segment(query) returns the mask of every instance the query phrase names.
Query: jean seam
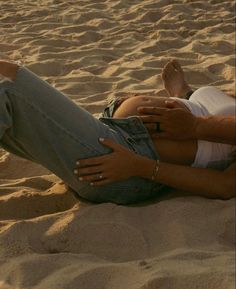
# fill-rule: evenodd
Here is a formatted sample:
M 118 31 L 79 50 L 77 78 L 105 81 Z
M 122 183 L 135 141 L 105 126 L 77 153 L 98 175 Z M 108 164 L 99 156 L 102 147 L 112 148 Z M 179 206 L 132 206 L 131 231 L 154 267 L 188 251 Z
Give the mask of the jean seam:
M 6 87 L 6 92 L 14 93 L 20 96 L 21 100 L 28 104 L 28 105 L 40 114 L 42 115 L 42 117 L 48 120 L 65 133 L 72 139 L 76 142 L 78 143 L 87 149 L 94 151 L 92 152 L 101 153 L 96 148 L 89 146 L 86 144 L 80 141 L 72 134 L 66 129 L 64 128 L 58 123 L 55 120 L 48 116 L 42 111 L 24 98 L 19 91 L 14 88 L 10 87 L 8 87 L 7 89 Z

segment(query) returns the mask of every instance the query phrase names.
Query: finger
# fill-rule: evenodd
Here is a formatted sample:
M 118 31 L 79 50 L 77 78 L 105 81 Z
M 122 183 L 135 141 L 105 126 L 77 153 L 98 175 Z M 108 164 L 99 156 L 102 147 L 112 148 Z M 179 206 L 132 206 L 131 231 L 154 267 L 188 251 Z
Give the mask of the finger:
M 75 174 L 79 175 L 80 176 L 92 174 L 97 174 L 101 172 L 102 170 L 102 166 L 98 165 L 100 166 L 96 166 L 82 167 L 75 170 Z
M 80 176 L 79 179 L 80 181 L 91 182 L 96 182 L 100 181 L 99 182 L 104 180 L 105 179 L 106 179 L 102 173 L 99 173 L 95 174 L 83 176 Z
M 113 182 L 115 182 L 111 179 L 103 179 L 105 180 L 98 181 L 94 181 L 90 182 L 90 185 L 93 186 L 101 186 L 109 184 Z
M 157 126 L 156 125 L 155 123 L 146 123 L 145 126 L 146 127 L 148 131 L 156 131 Z
M 183 72 L 183 70 L 179 62 L 175 59 L 172 60 L 173 65 L 175 68 L 177 70 L 181 72 Z
M 109 139 L 99 138 L 99 140 L 101 143 L 107 147 L 111 148 L 114 151 L 120 151 L 125 149 L 125 147 L 117 143 L 112 140 Z
M 166 108 L 170 108 L 168 109 L 174 108 L 178 108 L 179 106 L 178 102 L 173 100 L 166 100 L 165 102 Z
M 163 118 L 162 116 L 154 115 L 144 115 L 139 117 L 142 121 L 144 123 L 151 123 L 162 122 Z
M 76 161 L 76 165 L 78 168 L 90 166 L 96 166 L 100 165 L 105 161 L 106 161 L 108 155 L 107 154 L 105 155 L 94 157 L 84 159 L 80 159 Z
M 161 115 L 165 113 L 168 109 L 163 107 L 142 107 L 140 106 L 137 110 L 139 113 L 144 114 L 159 115 Z

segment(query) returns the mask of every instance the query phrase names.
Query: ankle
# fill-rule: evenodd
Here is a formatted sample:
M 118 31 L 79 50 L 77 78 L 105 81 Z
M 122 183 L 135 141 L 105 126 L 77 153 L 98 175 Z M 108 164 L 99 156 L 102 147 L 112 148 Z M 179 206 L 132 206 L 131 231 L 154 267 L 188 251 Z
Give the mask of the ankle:
M 190 86 L 186 83 L 184 83 L 182 87 L 181 91 L 178 96 L 175 97 L 184 98 L 189 98 L 193 92 L 193 91 Z

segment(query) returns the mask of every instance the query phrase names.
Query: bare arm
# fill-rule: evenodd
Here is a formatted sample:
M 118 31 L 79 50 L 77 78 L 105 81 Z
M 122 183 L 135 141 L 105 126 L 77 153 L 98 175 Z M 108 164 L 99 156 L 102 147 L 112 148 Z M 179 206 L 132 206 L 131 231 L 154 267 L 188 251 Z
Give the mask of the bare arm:
M 161 162 L 159 168 L 155 181 L 169 186 L 178 189 L 186 191 L 194 195 L 199 195 L 211 198 L 219 198 L 226 199 L 234 197 L 236 194 L 236 181 L 235 177 L 236 173 L 236 164 L 231 165 L 229 168 L 224 171 L 220 171 L 211 169 L 196 168 L 166 163 Z M 140 175 L 145 177 L 150 178 L 150 170 L 153 166 L 153 160 L 149 160 L 140 167 Z
M 106 139 L 101 141 L 104 145 L 112 149 L 112 153 L 98 157 L 88 159 L 80 160 L 75 173 L 80 176 L 80 180 L 90 182 L 95 186 L 105 185 L 112 182 L 124 180 L 130 177 L 137 176 L 149 179 L 152 179 L 153 172 L 155 167 L 156 161 L 137 154 L 118 144 L 110 140 Z M 235 181 L 236 165 L 233 165 L 228 169 L 224 171 L 219 171 L 210 169 L 194 168 L 187 166 L 178 165 L 162 162 L 161 162 L 158 172 L 154 180 L 158 183 L 164 184 L 171 187 L 189 192 L 194 195 L 200 195 L 211 198 L 218 198 L 227 199 L 235 196 L 236 180 Z M 102 178 L 98 178 L 101 174 Z
M 144 114 L 141 118 L 144 123 L 151 133 L 153 138 L 166 138 L 179 140 L 194 139 L 199 139 L 214 142 L 218 142 L 230 144 L 236 144 L 236 119 L 235 115 L 229 116 L 219 116 L 199 117 L 195 116 L 187 110 L 180 108 L 171 108 L 173 109 L 163 108 L 146 107 L 144 108 L 140 108 L 140 112 Z M 159 133 L 155 131 L 156 126 L 155 123 L 159 121 L 162 132 Z
M 211 116 L 209 117 L 197 117 L 197 123 L 195 131 L 195 138 L 213 142 L 218 142 L 230 144 L 236 144 L 236 117 L 234 116 Z

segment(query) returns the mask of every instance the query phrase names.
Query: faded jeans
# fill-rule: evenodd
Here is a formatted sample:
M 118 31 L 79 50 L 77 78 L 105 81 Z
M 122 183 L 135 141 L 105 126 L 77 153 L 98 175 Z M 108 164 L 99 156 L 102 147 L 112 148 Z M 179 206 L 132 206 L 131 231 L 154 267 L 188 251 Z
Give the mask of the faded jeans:
M 158 157 L 152 142 L 146 129 L 140 120 L 136 116 L 125 119 L 118 119 L 106 118 L 96 119 L 89 113 L 75 104 L 74 102 L 24 67 L 19 67 L 15 82 L 7 81 L 0 83 L 0 144 L 5 150 L 32 161 L 41 164 L 59 177 L 80 196 L 88 200 L 96 202 L 112 202 L 120 204 L 125 204 L 139 202 L 158 195 L 164 186 L 143 178 L 133 177 L 126 180 L 98 187 L 93 187 L 88 183 L 79 181 L 78 177 L 73 172 L 77 160 L 111 153 L 110 149 L 104 146 L 97 140 L 101 137 L 108 138 L 140 154 L 152 159 L 157 159 Z

